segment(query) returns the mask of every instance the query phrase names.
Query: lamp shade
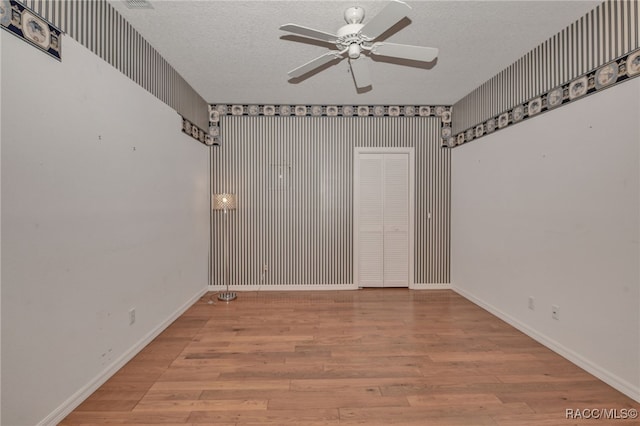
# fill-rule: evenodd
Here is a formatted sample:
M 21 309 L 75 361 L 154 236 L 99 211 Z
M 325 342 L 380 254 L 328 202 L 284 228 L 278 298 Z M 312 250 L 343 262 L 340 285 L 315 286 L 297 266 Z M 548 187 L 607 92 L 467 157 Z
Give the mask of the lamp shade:
M 225 193 L 218 194 L 213 194 L 212 203 L 212 209 L 217 210 L 231 210 L 236 209 L 237 206 L 235 194 Z

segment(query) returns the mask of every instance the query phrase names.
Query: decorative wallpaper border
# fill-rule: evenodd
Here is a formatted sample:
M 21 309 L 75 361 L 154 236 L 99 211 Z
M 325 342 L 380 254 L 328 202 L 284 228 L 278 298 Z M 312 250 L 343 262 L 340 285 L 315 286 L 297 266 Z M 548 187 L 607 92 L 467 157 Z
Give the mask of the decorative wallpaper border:
M 436 106 L 420 105 L 295 105 L 251 104 L 247 105 L 237 104 L 210 104 L 209 109 L 209 134 L 213 139 L 213 145 L 219 145 L 220 131 L 219 125 L 221 116 L 271 116 L 294 117 L 379 117 L 440 117 L 441 129 L 441 136 L 451 137 L 452 107 L 441 105 Z
M 582 98 L 587 95 L 610 87 L 616 84 L 635 77 L 640 76 L 640 48 L 587 73 L 552 89 L 546 93 L 531 99 L 458 133 L 447 137 L 443 133 L 442 148 L 453 148 L 494 132 L 560 106 Z
M 219 141 L 209 134 L 204 130 L 200 128 L 189 120 L 181 116 L 182 120 L 182 132 L 187 135 L 199 142 L 209 146 L 215 145 L 219 145 Z
M 25 41 L 61 62 L 62 36 L 62 31 L 51 23 L 46 20 L 37 13 L 24 5 L 14 0 L 0 0 L 0 26 L 12 34 Z
M 34 11 L 42 18 L 53 23 L 67 36 L 75 40 L 91 51 L 176 111 L 179 115 L 187 117 L 190 121 L 205 129 L 208 125 L 207 103 L 184 79 L 107 0 L 0 0 L 0 5 L 9 2 L 22 5 Z

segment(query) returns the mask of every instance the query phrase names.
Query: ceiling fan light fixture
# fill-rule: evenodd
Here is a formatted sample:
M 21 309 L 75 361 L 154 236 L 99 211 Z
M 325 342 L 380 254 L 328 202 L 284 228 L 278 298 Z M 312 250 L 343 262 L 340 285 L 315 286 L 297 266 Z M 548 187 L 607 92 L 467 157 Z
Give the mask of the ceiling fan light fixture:
M 360 45 L 355 43 L 349 46 L 348 50 L 348 54 L 351 59 L 356 59 L 360 56 L 361 50 Z
M 344 15 L 345 21 L 349 24 L 353 24 L 360 23 L 364 20 L 365 13 L 364 8 L 355 6 L 349 8 L 345 10 Z

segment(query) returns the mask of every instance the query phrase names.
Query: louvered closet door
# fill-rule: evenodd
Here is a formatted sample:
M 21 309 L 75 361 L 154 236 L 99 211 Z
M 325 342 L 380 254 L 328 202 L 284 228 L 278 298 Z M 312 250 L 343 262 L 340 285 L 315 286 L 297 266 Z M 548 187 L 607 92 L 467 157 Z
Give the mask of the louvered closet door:
M 383 180 L 384 154 L 361 154 L 359 158 L 359 185 L 357 189 L 359 196 L 359 212 L 358 221 L 359 225 L 358 240 L 358 247 L 359 287 L 383 287 L 384 281 L 384 271 L 383 267 L 384 259 L 383 247 L 384 239 L 384 219 Z
M 408 165 L 408 154 L 384 154 L 384 193 L 383 197 L 384 203 L 384 287 L 408 287 L 409 283 L 408 277 L 409 257 L 409 206 Z
M 409 155 L 404 153 L 360 153 L 358 157 L 356 197 L 356 219 L 358 231 L 355 235 L 358 253 L 357 259 L 358 287 L 409 287 L 410 248 L 409 233 L 410 214 Z

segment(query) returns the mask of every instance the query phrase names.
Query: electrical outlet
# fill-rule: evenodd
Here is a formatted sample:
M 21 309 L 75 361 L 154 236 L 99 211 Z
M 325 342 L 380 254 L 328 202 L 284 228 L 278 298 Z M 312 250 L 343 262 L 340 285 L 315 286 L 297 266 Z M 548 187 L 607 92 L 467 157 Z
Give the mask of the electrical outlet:
M 535 310 L 535 301 L 534 297 L 530 296 L 528 298 L 528 308 L 531 310 Z
M 268 270 L 268 266 L 269 265 L 265 264 L 263 266 L 263 272 L 267 272 Z
M 556 320 L 559 320 L 559 306 L 555 305 L 553 305 L 552 308 L 552 318 Z
M 135 323 L 136 319 L 136 312 L 135 308 L 131 308 L 129 311 L 129 324 L 132 325 Z

